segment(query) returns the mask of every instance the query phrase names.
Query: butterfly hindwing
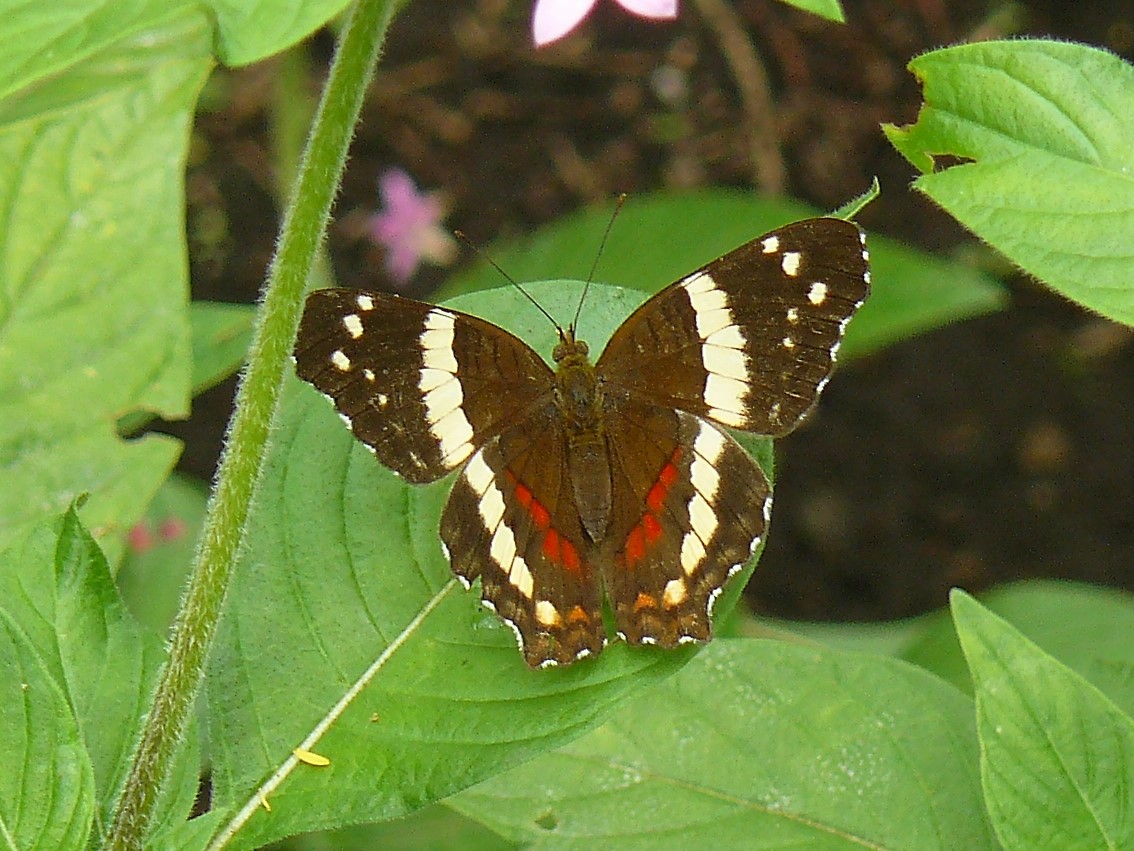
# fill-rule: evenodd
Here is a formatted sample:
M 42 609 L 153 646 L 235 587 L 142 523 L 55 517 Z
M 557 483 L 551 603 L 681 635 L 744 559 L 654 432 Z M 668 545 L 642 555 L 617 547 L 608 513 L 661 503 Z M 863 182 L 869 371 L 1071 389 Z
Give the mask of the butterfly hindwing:
M 690 414 L 628 401 L 608 423 L 608 440 L 611 447 L 615 506 L 633 506 L 631 510 L 615 510 L 604 560 L 604 583 L 613 608 L 617 630 L 630 644 L 653 643 L 669 648 L 683 642 L 710 639 L 712 605 L 729 576 L 745 564 L 765 533 L 771 505 L 771 488 L 757 463 L 729 436 L 711 424 Z
M 469 583 L 480 578 L 482 598 L 516 629 L 528 665 L 567 664 L 583 656 L 600 652 L 605 643 L 599 580 L 593 547 L 583 529 L 567 470 L 566 441 L 554 405 L 547 406 L 493 440 L 475 453 L 456 481 L 441 519 L 441 533 L 455 573 Z
M 333 288 L 310 293 L 294 347 L 298 375 L 329 396 L 358 439 L 372 448 L 382 463 L 413 483 L 434 481 L 466 461 L 479 446 L 506 427 L 517 411 L 551 390 L 553 375 L 543 360 L 520 339 L 476 317 L 392 295 Z M 515 404 L 495 404 L 503 397 Z
M 606 381 L 655 404 L 684 410 L 740 430 L 776 436 L 790 432 L 813 406 L 829 376 L 847 322 L 869 293 L 868 257 L 860 230 L 854 224 L 829 217 L 797 222 L 752 241 L 697 270 L 648 300 L 617 330 L 595 366 Z

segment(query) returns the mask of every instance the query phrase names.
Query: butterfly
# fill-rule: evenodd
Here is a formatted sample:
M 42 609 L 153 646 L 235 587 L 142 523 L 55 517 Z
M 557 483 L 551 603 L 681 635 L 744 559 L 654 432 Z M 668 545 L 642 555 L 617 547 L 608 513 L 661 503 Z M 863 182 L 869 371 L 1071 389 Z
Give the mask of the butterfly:
M 795 222 L 752 240 L 680 279 L 647 300 L 622 323 L 593 365 L 587 344 L 576 337 L 574 323 L 562 330 L 552 355 L 554 370 L 525 342 L 482 318 L 394 295 L 347 289 L 315 290 L 307 299 L 294 351 L 297 375 L 328 396 L 359 440 L 386 466 L 411 483 L 429 483 L 459 469 L 440 520 L 440 536 L 455 575 L 467 586 L 480 579 L 482 600 L 515 629 L 526 661 L 532 667 L 566 664 L 600 652 L 608 640 L 603 618 L 604 592 L 618 636 L 629 643 L 669 647 L 710 639 L 712 607 L 728 579 L 745 564 L 764 537 L 770 517 L 772 490 L 762 470 L 727 429 L 779 437 L 793 430 L 811 409 L 831 374 L 845 327 L 871 289 L 864 233 L 854 223 L 825 217 Z

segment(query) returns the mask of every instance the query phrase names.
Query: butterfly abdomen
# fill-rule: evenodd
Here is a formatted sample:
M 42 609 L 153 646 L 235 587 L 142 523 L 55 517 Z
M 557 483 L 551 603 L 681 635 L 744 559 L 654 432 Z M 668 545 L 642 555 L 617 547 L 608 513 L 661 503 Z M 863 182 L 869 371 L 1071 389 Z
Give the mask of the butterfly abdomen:
M 574 501 L 584 528 L 591 541 L 597 543 L 604 539 L 609 525 L 612 506 L 612 488 L 609 452 L 603 427 L 603 400 L 595 369 L 588 361 L 585 347 L 563 356 L 557 364 L 554 398 L 562 418 L 567 446 L 567 464 Z

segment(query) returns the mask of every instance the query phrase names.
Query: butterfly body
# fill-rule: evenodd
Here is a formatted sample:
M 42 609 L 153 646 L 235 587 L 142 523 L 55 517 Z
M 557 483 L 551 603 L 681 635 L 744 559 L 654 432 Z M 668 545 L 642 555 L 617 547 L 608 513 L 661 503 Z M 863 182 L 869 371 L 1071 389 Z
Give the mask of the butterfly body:
M 629 643 L 668 646 L 711 638 L 711 607 L 729 577 L 746 563 L 765 535 L 772 491 L 761 469 L 722 426 L 773 436 L 789 432 L 809 410 L 829 376 L 845 325 L 870 288 L 866 253 L 859 229 L 838 219 L 813 219 L 773 231 L 686 276 L 644 303 L 617 329 L 594 365 L 573 327 L 560 331 L 553 369 L 526 344 L 489 321 L 393 295 L 328 289 L 310 294 L 296 344 L 297 373 L 325 393 L 381 462 L 412 482 L 429 482 L 460 469 L 441 518 L 440 535 L 455 574 L 467 584 L 480 579 L 482 598 L 515 629 L 529 665 L 566 664 L 601 651 L 606 642 L 601 603 L 606 593 L 617 633 Z

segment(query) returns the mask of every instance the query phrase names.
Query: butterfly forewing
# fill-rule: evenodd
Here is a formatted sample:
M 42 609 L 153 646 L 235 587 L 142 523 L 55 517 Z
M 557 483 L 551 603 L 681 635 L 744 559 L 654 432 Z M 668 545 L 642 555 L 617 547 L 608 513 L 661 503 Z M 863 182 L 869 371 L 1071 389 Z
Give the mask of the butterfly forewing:
M 607 382 L 660 405 L 682 409 L 741 430 L 777 436 L 792 430 L 815 403 L 832 370 L 846 324 L 869 293 L 868 259 L 860 229 L 851 223 L 829 217 L 798 222 L 747 243 L 689 275 L 644 303 L 615 333 L 595 367 Z
M 464 463 L 475 449 L 503 429 L 536 399 L 551 392 L 552 374 L 545 362 L 529 347 L 509 333 L 475 317 L 396 296 L 345 289 L 330 289 L 310 293 L 295 345 L 296 373 L 330 397 L 359 440 L 373 448 L 382 463 L 413 483 L 431 482 Z

